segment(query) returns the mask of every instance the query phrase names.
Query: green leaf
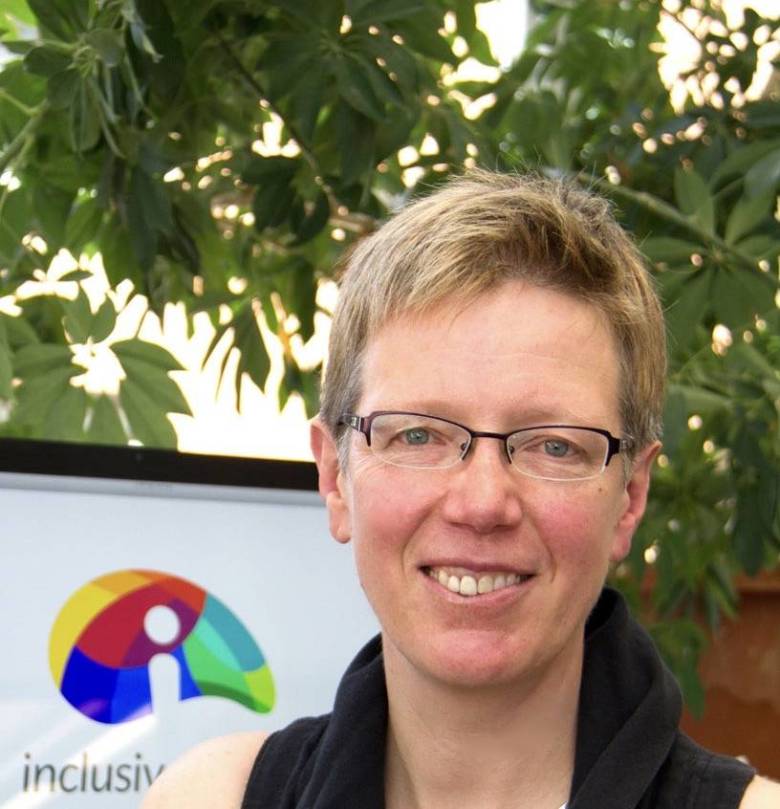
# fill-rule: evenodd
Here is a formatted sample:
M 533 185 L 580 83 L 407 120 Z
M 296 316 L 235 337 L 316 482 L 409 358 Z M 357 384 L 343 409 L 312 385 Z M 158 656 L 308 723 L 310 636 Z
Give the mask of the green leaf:
M 11 53 L 23 56 L 25 55 L 36 46 L 33 41 L 25 40 L 3 40 L 2 37 L 5 29 L 0 29 L 0 41 L 5 49 Z
M 732 410 L 734 404 L 731 398 L 702 387 L 692 385 L 672 383 L 669 386 L 669 396 L 681 396 L 685 404 L 685 421 L 690 413 L 707 414 L 719 410 Z
M 104 395 L 98 397 L 93 403 L 90 422 L 85 436 L 91 443 L 104 444 L 127 444 L 127 438 L 115 405 L 109 397 Z
M 109 337 L 113 331 L 116 324 L 117 313 L 113 302 L 107 297 L 98 309 L 93 318 L 90 329 L 90 337 L 94 343 L 101 342 Z
M 492 50 L 490 41 L 483 31 L 477 28 L 473 32 L 467 39 L 468 55 L 481 63 L 489 66 L 498 67 L 499 64 L 494 55 Z
M 36 332 L 24 317 L 17 317 L 0 314 L 0 318 L 5 324 L 6 331 L 8 342 L 13 349 L 17 349 L 25 347 L 32 348 L 41 344 L 38 336 Z
M 70 379 L 78 374 L 83 373 L 83 369 L 71 365 L 67 367 L 59 367 L 37 376 L 25 379 L 17 392 L 17 410 L 19 421 L 24 424 L 36 426 L 42 425 L 58 402 L 71 388 Z
M 704 713 L 705 705 L 705 690 L 695 664 L 691 664 L 683 667 L 678 666 L 675 672 L 679 679 L 686 706 L 694 717 L 701 719 Z
M 448 127 L 452 149 L 454 150 L 456 158 L 460 161 L 466 157 L 468 143 L 474 139 L 472 132 L 468 126 L 459 115 L 448 109 L 443 112 Z
M 293 227 L 296 237 L 295 244 L 300 245 L 304 244 L 317 236 L 325 227 L 328 223 L 330 214 L 330 206 L 328 198 L 324 192 L 320 192 L 308 212 L 304 211 L 302 217 L 297 221 L 293 222 Z
M 295 198 L 295 190 L 289 180 L 273 179 L 257 187 L 253 199 L 252 209 L 255 219 L 254 227 L 258 233 L 269 227 L 276 227 L 282 225 L 291 215 Z
M 475 3 L 471 0 L 457 0 L 456 5 L 457 27 L 458 33 L 468 42 L 477 30 L 476 25 L 476 16 Z
M 737 245 L 740 251 L 756 258 L 756 262 L 761 259 L 775 260 L 780 254 L 780 240 L 775 239 L 765 234 L 756 234 L 739 241 Z
M 170 233 L 173 227 L 172 208 L 168 192 L 164 185 L 137 165 L 132 171 L 130 180 L 128 206 L 128 219 L 132 207 L 134 217 L 141 220 L 145 228 L 150 232 Z
M 663 439 L 663 451 L 668 455 L 674 456 L 678 453 L 680 445 L 687 432 L 688 407 L 684 394 L 675 386 L 670 386 L 666 398 L 663 417 L 664 432 Z
M 60 39 L 68 41 L 74 39 L 77 32 L 85 30 L 88 22 L 89 10 L 89 0 L 27 0 L 29 6 L 34 13 L 41 25 Z
M 56 253 L 63 244 L 66 237 L 66 225 L 74 196 L 74 192 L 67 192 L 46 183 L 37 183 L 33 191 L 33 203 L 42 234 L 52 253 Z
M 99 55 L 102 61 L 109 67 L 114 67 L 118 65 L 122 59 L 124 51 L 120 35 L 118 31 L 103 28 L 90 31 L 86 36 L 86 41 Z
M 446 40 L 438 33 L 443 18 L 432 11 L 416 15 L 396 22 L 395 27 L 412 50 L 441 62 L 453 65 L 457 65 L 459 61 L 452 51 Z
M 279 334 L 280 324 L 270 296 L 270 292 L 263 292 L 260 298 L 261 306 L 266 323 L 269 329 L 275 334 Z
M 644 254 L 654 262 L 661 262 L 676 265 L 690 263 L 690 257 L 695 253 L 702 254 L 707 249 L 695 243 L 672 237 L 659 236 L 648 238 L 642 241 L 640 246 Z
M 242 180 L 258 186 L 254 195 L 252 208 L 255 219 L 255 229 L 260 232 L 269 227 L 276 227 L 285 222 L 290 215 L 295 198 L 293 179 L 300 164 L 300 160 L 281 157 L 261 158 L 253 157 L 242 170 Z
M 316 310 L 316 286 L 314 276 L 314 268 L 307 261 L 303 260 L 298 263 L 293 272 L 293 301 L 284 303 L 292 303 L 292 310 L 297 316 L 300 323 L 299 331 L 304 341 L 308 341 L 314 333 L 314 317 Z
M 24 379 L 45 375 L 55 369 L 72 368 L 72 360 L 73 354 L 68 346 L 42 343 L 24 345 L 17 350 L 14 359 L 14 370 L 16 375 Z M 5 325 L 9 325 L 7 320 Z
M 241 383 L 245 372 L 260 390 L 264 390 L 270 368 L 270 360 L 251 301 L 249 301 L 236 313 L 232 324 L 234 331 L 234 346 L 240 350 L 240 356 L 236 373 L 236 383 L 237 406 L 240 411 L 241 405 Z
M 4 321 L 6 318 L 0 318 L 0 399 L 9 399 L 12 394 L 13 367 L 12 356 Z
M 669 270 L 656 275 L 661 290 L 666 320 L 671 332 L 671 349 L 678 345 L 686 349 L 696 338 L 696 327 L 709 310 L 711 301 L 711 275 L 707 270 L 696 269 L 692 270 Z
M 386 62 L 386 69 L 396 75 L 399 86 L 408 94 L 413 94 L 417 92 L 419 85 L 419 74 L 418 65 L 413 55 L 403 46 L 396 43 L 383 31 L 376 35 L 356 35 L 355 39 L 360 42 L 361 49 L 375 59 L 380 58 Z
M 162 370 L 169 371 L 175 371 L 184 370 L 183 366 L 165 349 L 160 346 L 138 339 L 132 339 L 113 343 L 111 347 L 122 365 L 125 359 L 131 359 L 143 362 Z
M 776 481 L 773 490 L 769 492 L 769 500 L 766 499 L 767 493 L 758 486 L 743 487 L 740 491 L 737 499 L 736 518 L 733 536 L 735 554 L 742 568 L 750 575 L 756 575 L 764 564 L 767 550 L 765 543 L 771 532 L 771 509 L 777 506 Z
M 294 360 L 285 359 L 285 366 L 283 378 L 280 383 L 278 391 L 278 411 L 282 412 L 290 398 L 291 394 L 300 392 L 303 386 L 302 374 Z
M 65 314 L 63 325 L 72 343 L 84 343 L 88 341 L 93 320 L 93 316 L 88 297 L 80 286 L 76 299 L 72 301 L 63 300 L 61 304 Z
M 286 158 L 281 156 L 263 157 L 252 155 L 241 171 L 241 180 L 249 184 L 261 185 L 267 182 L 287 182 L 291 181 L 301 164 L 300 158 Z
M 354 60 L 362 65 L 364 72 L 375 95 L 380 101 L 388 104 L 394 107 L 399 108 L 403 106 L 404 100 L 402 95 L 394 80 L 390 78 L 386 72 L 377 65 L 362 55 L 355 55 Z
M 419 110 L 402 108 L 395 114 L 390 122 L 374 130 L 375 148 L 373 156 L 366 151 L 366 160 L 370 160 L 373 168 L 374 163 L 397 152 L 401 148 L 408 143 L 414 128 L 420 117 Z
M 763 100 L 752 102 L 746 109 L 746 119 L 750 127 L 761 131 L 762 136 L 766 132 L 776 132 L 779 124 L 780 126 L 780 112 L 776 100 L 769 94 L 765 94 Z
M 125 356 L 122 360 L 122 366 L 129 380 L 149 398 L 157 408 L 161 409 L 165 413 L 173 412 L 193 415 L 179 387 L 170 377 L 167 372 L 155 366 L 140 360 Z
M 6 196 L 0 219 L 0 237 L 7 237 L 12 241 L 13 247 L 17 247 L 25 234 L 29 231 L 31 222 L 34 216 L 31 197 L 26 188 L 22 187 Z
M 758 227 L 771 211 L 774 204 L 774 195 L 771 191 L 756 195 L 749 194 L 747 190 L 736 203 L 729 216 L 726 226 L 725 239 L 728 244 L 733 244 L 746 234 Z
M 126 200 L 126 217 L 127 229 L 133 253 L 142 270 L 147 271 L 152 267 L 158 249 L 158 238 L 156 230 L 156 222 L 150 213 L 149 204 L 154 196 L 154 192 L 147 181 L 139 179 L 147 175 L 136 167 L 132 175 L 136 180 L 134 189 L 131 179 L 131 188 Z
M 426 3 L 421 0 L 371 0 L 360 7 L 351 17 L 353 26 L 360 27 L 379 24 L 384 22 L 393 21 L 417 14 L 426 8 Z
M 322 110 L 324 93 L 326 85 L 326 77 L 324 73 L 318 70 L 308 70 L 296 84 L 290 98 L 291 117 L 301 138 L 307 143 L 312 143 L 318 118 Z
M 678 167 L 675 171 L 674 179 L 675 195 L 679 206 L 683 213 L 690 217 L 709 233 L 714 233 L 715 213 L 714 200 L 704 179 L 694 170 L 686 170 Z
M 143 276 L 140 265 L 136 259 L 127 231 L 116 218 L 112 216 L 101 229 L 99 236 L 99 246 L 102 256 L 104 269 L 112 286 L 118 285 L 123 279 L 130 279 L 138 289 L 143 285 Z
M 720 163 L 712 177 L 713 184 L 717 185 L 732 175 L 743 176 L 754 165 L 769 153 L 777 149 L 780 144 L 779 140 L 761 140 L 734 150 L 728 157 Z
M 75 102 L 75 99 L 81 83 L 80 75 L 76 69 L 68 69 L 52 75 L 47 84 L 47 93 L 49 101 L 53 109 L 65 109 Z
M 286 0 L 281 6 L 287 14 L 294 15 L 306 28 L 314 26 L 335 29 L 343 14 L 344 6 L 343 0 L 333 0 L 329 3 L 323 3 L 318 0 Z
M 67 221 L 65 231 L 65 244 L 72 253 L 77 256 L 82 252 L 86 245 L 94 239 L 100 227 L 103 215 L 103 211 L 94 199 L 87 199 L 82 201 L 74 207 Z
M 168 448 L 175 449 L 177 444 L 177 438 L 174 428 L 161 408 L 146 394 L 144 390 L 128 378 L 121 384 L 119 396 L 121 405 L 133 432 L 134 436 L 146 446 Z
M 316 415 L 320 408 L 320 392 L 319 375 L 315 372 L 302 372 L 302 387 L 300 392 L 304 402 L 306 417 L 311 419 Z
M 736 433 L 732 444 L 733 456 L 732 466 L 737 477 L 737 493 L 736 520 L 734 528 L 734 543 L 737 559 L 747 573 L 754 576 L 768 558 L 769 541 L 778 506 L 779 488 L 776 463 L 765 455 L 761 445 L 767 428 L 764 423 L 743 419 L 736 427 Z
M 98 144 L 101 133 L 100 123 L 101 119 L 101 113 L 90 90 L 89 85 L 82 81 L 78 84 L 70 111 L 70 132 L 71 144 L 74 151 L 80 154 L 88 151 Z
M 735 366 L 735 370 L 742 371 L 748 371 L 760 378 L 762 376 L 772 380 L 777 379 L 777 370 L 769 361 L 755 346 L 742 342 L 738 342 L 730 348 L 728 356 L 733 360 Z
M 156 49 L 148 36 L 144 27 L 140 22 L 133 22 L 130 26 L 131 36 L 134 43 L 139 50 L 145 54 L 155 63 L 162 60 L 162 56 Z
M 35 26 L 36 22 L 35 18 L 26 0 L 4 0 L 3 11 L 6 16 L 18 21 L 29 27 Z
M 756 163 L 748 172 L 745 177 L 745 191 L 748 196 L 760 196 L 773 193 L 780 183 L 780 149 L 776 149 Z
M 29 72 L 46 77 L 50 77 L 66 70 L 72 66 L 72 58 L 70 53 L 60 48 L 45 45 L 33 48 L 24 58 L 24 66 Z
M 182 45 L 177 36 L 177 30 L 168 10 L 169 4 L 153 0 L 134 0 L 137 11 L 145 26 L 145 32 L 140 25 L 131 25 L 131 36 L 135 38 L 140 33 L 140 48 L 152 58 L 149 67 L 150 78 L 155 86 L 157 95 L 167 104 L 173 104 L 186 81 L 186 61 Z M 153 46 L 149 50 L 150 40 Z M 138 33 L 138 27 L 142 28 Z
M 335 122 L 341 160 L 341 181 L 343 185 L 347 186 L 360 181 L 373 170 L 375 163 L 375 127 L 369 119 L 346 104 L 342 103 L 337 106 L 335 113 L 336 118 Z
M 51 407 L 42 425 L 42 436 L 48 440 L 75 441 L 82 440 L 84 436 L 84 426 L 88 397 L 84 389 L 68 385 Z
M 258 69 L 264 71 L 267 77 L 268 90 L 274 98 L 281 99 L 292 91 L 298 92 L 301 82 L 314 76 L 324 77 L 319 51 L 321 43 L 321 32 L 304 33 L 297 30 L 293 35 L 283 32 L 274 37 L 259 59 Z
M 771 279 L 757 269 L 753 271 L 745 269 L 736 270 L 720 268 L 714 274 L 712 288 L 712 308 L 717 318 L 731 328 L 750 326 L 755 315 L 761 313 L 770 305 L 773 289 Z
M 58 278 L 58 282 L 77 282 L 88 279 L 93 277 L 93 274 L 89 271 L 81 269 L 76 269 L 66 273 Z
M 384 106 L 377 96 L 375 92 L 364 65 L 357 59 L 349 58 L 347 54 L 338 54 L 330 61 L 337 81 L 340 96 L 353 108 L 369 118 L 379 121 L 383 120 L 385 116 Z

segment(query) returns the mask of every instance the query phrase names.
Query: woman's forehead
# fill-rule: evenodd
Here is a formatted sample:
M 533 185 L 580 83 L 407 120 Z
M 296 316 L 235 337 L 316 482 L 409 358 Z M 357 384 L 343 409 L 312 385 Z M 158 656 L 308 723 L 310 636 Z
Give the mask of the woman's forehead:
M 445 303 L 424 313 L 402 313 L 385 324 L 368 343 L 363 363 L 363 403 L 386 407 L 411 401 L 474 404 L 514 410 L 586 411 L 610 417 L 618 413 L 619 357 L 611 331 L 603 314 L 591 305 L 564 294 L 518 282 L 510 282 L 463 305 L 460 301 Z

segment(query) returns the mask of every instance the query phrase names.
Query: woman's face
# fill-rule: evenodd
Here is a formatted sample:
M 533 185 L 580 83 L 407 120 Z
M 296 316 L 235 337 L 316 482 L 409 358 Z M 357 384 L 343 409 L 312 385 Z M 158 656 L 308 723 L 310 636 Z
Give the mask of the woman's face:
M 313 443 L 335 538 L 353 543 L 360 582 L 382 626 L 386 654 L 424 675 L 452 684 L 476 686 L 543 674 L 580 660 L 584 622 L 604 583 L 609 563 L 624 557 L 643 509 L 655 446 L 639 454 L 628 485 L 620 458 L 613 459 L 600 477 L 579 481 L 555 482 L 523 477 L 508 461 L 499 440 L 479 438 L 465 459 L 446 469 L 420 470 L 390 466 L 378 460 L 357 431 L 351 437 L 348 470 L 338 471 L 335 448 L 324 428 L 314 424 Z M 384 326 L 368 346 L 363 373 L 363 394 L 356 411 L 362 417 L 376 410 L 405 410 L 450 418 L 476 430 L 502 432 L 535 425 L 560 423 L 603 428 L 622 436 L 619 408 L 619 357 L 610 331 L 600 311 L 565 294 L 510 281 L 464 307 L 448 304 L 422 316 L 402 316 Z M 473 596 L 452 592 L 445 583 L 454 578 L 492 579 L 494 590 Z

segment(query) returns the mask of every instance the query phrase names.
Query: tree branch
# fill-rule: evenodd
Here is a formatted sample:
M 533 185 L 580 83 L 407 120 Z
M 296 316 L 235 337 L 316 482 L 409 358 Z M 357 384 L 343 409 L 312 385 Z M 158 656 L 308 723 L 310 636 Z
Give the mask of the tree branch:
M 587 187 L 591 187 L 595 184 L 602 191 L 630 201 L 665 220 L 681 227 L 697 238 L 701 244 L 713 246 L 730 256 L 744 269 L 754 271 L 758 270 L 758 260 L 729 244 L 718 235 L 708 231 L 664 201 L 646 192 L 636 191 L 622 185 L 615 185 L 601 178 L 596 178 L 581 173 L 577 175 L 577 181 Z
M 243 79 L 259 97 L 267 102 L 270 109 L 282 120 L 298 146 L 305 159 L 317 176 L 321 176 L 320 169 L 316 158 L 294 126 L 284 118 L 270 99 L 260 83 L 243 64 L 232 48 L 230 44 L 224 37 L 220 31 L 216 31 L 216 36 L 228 56 Z M 323 185 L 323 189 L 327 193 L 330 201 L 334 202 L 331 189 Z

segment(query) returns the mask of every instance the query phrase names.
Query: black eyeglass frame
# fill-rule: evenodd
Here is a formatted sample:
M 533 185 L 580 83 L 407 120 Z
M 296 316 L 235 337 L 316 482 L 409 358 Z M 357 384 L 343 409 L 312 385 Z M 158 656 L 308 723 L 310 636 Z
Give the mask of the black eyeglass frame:
M 632 445 L 631 439 L 615 437 L 606 429 L 588 426 L 564 424 L 544 424 L 518 429 L 505 433 L 473 430 L 465 425 L 450 419 L 412 411 L 382 410 L 373 412 L 366 416 L 348 413 L 341 416 L 339 422 L 363 434 L 369 447 L 371 446 L 371 427 L 375 418 L 387 415 L 406 415 L 437 419 L 466 431 L 470 436 L 468 444 L 461 455 L 460 460 L 464 460 L 468 454 L 476 438 L 484 437 L 496 439 L 502 441 L 507 459 L 512 464 L 508 439 L 519 433 L 546 428 L 563 429 L 578 429 L 596 433 L 601 435 L 607 439 L 608 447 L 602 471 L 608 466 L 612 458 L 619 453 L 629 451 Z

